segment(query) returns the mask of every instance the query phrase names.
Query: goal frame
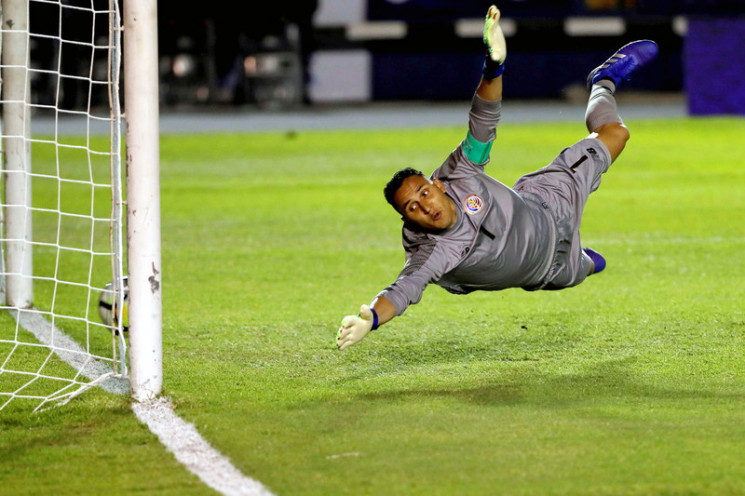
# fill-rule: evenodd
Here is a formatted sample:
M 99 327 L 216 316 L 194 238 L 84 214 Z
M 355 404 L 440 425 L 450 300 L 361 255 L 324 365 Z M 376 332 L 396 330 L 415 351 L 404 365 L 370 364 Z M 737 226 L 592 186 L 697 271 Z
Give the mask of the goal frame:
M 129 371 L 132 395 L 136 401 L 145 401 L 155 398 L 162 393 L 162 269 L 161 262 L 159 150 L 159 94 L 157 10 L 157 0 L 123 0 L 125 112 L 126 129 L 128 270 L 129 276 L 129 349 L 130 367 Z
M 111 115 L 119 115 L 119 68 L 123 60 L 125 142 L 126 152 L 126 193 L 129 344 L 128 348 L 130 393 L 136 401 L 148 401 L 162 394 L 162 285 L 160 219 L 159 140 L 159 82 L 157 12 L 157 0 L 122 0 L 122 15 L 110 21 L 110 35 L 123 33 L 122 60 L 117 54 L 108 61 L 114 90 L 110 96 L 110 105 L 117 107 Z M 2 43 L 3 69 L 2 73 L 4 145 L 5 211 L 0 214 L 0 223 L 5 223 L 4 270 L 6 275 L 3 281 L 6 304 L 17 309 L 30 309 L 33 305 L 33 281 L 31 204 L 30 101 L 30 87 L 27 75 L 30 62 L 28 31 L 28 0 L 2 0 L 2 17 L 4 25 Z M 122 233 L 112 228 L 112 245 L 122 251 Z M 112 143 L 120 144 L 120 123 L 112 126 Z M 114 263 L 113 272 L 120 275 L 122 270 L 120 261 Z M 123 308 L 123 291 L 117 291 L 119 308 Z M 115 199 L 112 207 L 121 211 L 122 199 Z M 117 0 L 109 0 L 109 4 L 118 13 Z M 111 174 L 119 174 L 118 166 Z

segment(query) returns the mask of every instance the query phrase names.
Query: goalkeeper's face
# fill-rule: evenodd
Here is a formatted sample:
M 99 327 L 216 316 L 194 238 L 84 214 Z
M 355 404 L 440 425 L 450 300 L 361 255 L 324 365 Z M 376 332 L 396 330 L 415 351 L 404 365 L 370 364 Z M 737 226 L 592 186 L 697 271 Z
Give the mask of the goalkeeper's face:
M 441 231 L 452 226 L 457 221 L 457 213 L 455 203 L 446 195 L 444 184 L 436 178 L 433 183 L 427 178 L 421 175 L 414 175 L 406 178 L 394 195 L 394 202 L 404 221 L 418 226 L 428 231 Z

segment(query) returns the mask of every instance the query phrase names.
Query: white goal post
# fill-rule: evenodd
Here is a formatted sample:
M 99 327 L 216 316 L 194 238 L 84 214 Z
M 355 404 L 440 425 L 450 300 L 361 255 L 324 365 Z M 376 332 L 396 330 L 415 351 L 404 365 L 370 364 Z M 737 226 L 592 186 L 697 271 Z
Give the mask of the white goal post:
M 138 402 L 157 397 L 162 391 L 162 326 L 159 163 L 157 0 L 1 0 L 0 24 L 0 174 L 0 310 L 0 369 L 0 409 L 64 403 L 96 384 L 111 392 L 130 393 Z M 126 174 L 122 166 L 123 147 L 126 152 Z
M 133 397 L 140 401 L 155 398 L 162 391 L 162 317 L 159 160 L 159 103 L 157 21 L 157 0 L 124 0 L 124 43 L 127 159 L 128 223 L 129 300 L 131 382 Z

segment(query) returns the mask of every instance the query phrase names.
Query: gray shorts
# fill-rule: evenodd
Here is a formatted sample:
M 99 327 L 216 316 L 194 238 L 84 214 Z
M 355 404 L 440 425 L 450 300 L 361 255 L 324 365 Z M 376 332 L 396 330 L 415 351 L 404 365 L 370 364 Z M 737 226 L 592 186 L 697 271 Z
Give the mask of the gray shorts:
M 592 262 L 588 256 L 581 251 L 580 232 L 582 214 L 589 195 L 599 187 L 602 174 L 607 171 L 611 163 L 610 153 L 602 142 L 594 138 L 586 138 L 563 150 L 549 165 L 524 176 L 515 183 L 514 188 L 517 192 L 538 200 L 551 213 L 556 225 L 556 247 L 553 263 L 541 286 L 535 289 L 559 289 L 576 285 L 583 281 L 587 276 Z

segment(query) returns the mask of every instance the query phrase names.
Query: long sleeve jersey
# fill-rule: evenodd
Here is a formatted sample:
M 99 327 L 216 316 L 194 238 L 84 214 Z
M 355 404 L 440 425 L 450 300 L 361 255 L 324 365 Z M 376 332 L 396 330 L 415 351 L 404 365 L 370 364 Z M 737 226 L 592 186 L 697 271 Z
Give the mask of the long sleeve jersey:
M 501 102 L 485 101 L 475 94 L 469 115 L 469 130 L 465 139 L 432 174 L 432 179 L 439 178 L 445 186 L 446 193 L 457 206 L 457 219 L 453 226 L 438 233 L 422 232 L 405 224 L 402 230 L 402 238 L 406 256 L 406 262 L 396 281 L 380 293 L 393 303 L 397 315 L 401 315 L 409 305 L 419 302 L 427 285 L 433 282 L 452 293 L 463 294 L 478 290 L 498 290 L 515 287 L 531 290 L 540 287 L 550 268 L 555 250 L 556 228 L 544 202 L 528 194 L 522 194 L 487 175 L 483 169 L 487 163 L 501 113 Z

